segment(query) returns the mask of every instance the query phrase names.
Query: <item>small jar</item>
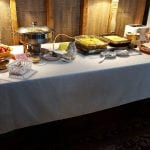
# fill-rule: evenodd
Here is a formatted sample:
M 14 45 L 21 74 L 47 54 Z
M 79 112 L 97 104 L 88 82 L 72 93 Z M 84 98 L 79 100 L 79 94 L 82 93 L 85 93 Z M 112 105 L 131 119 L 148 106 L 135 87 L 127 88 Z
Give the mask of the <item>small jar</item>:
M 128 40 L 131 42 L 131 46 L 134 48 L 135 48 L 139 45 L 140 41 L 139 42 L 140 34 L 138 33 L 129 33 L 131 32 L 127 33 L 127 35 L 126 35 Z

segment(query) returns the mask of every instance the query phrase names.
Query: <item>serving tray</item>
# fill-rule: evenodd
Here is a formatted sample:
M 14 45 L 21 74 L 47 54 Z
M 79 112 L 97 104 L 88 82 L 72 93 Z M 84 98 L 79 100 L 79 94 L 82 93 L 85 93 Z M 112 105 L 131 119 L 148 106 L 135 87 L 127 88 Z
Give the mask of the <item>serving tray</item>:
M 75 37 L 75 42 L 76 46 L 79 51 L 79 52 L 83 53 L 82 52 L 85 54 L 89 54 L 98 53 L 100 52 L 107 47 L 108 43 L 104 41 L 101 40 L 101 38 L 100 40 L 98 36 L 90 35 L 83 35 Z
M 129 46 L 130 42 L 127 38 L 122 37 L 118 35 L 104 35 L 99 37 L 101 38 L 100 39 L 108 43 L 108 45 L 115 47 L 120 47 Z

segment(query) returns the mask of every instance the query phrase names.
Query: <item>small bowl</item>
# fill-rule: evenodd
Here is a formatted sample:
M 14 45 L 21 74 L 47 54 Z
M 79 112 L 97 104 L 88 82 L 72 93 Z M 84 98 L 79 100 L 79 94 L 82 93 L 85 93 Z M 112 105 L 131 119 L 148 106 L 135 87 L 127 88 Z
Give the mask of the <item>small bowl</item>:
M 9 60 L 1 57 L 0 60 L 0 70 L 6 70 L 7 68 L 7 66 L 9 62 Z

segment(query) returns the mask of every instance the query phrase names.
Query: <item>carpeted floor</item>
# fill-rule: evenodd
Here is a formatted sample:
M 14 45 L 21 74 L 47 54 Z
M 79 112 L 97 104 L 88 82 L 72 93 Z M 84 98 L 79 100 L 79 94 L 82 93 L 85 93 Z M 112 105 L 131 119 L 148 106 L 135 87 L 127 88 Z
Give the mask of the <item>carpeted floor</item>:
M 70 119 L 58 121 L 37 126 L 14 131 L 0 136 L 0 148 L 3 150 L 11 150 L 9 149 L 18 150 L 150 150 L 150 98 L 145 100 L 111 109 L 99 112 L 84 116 L 72 118 Z

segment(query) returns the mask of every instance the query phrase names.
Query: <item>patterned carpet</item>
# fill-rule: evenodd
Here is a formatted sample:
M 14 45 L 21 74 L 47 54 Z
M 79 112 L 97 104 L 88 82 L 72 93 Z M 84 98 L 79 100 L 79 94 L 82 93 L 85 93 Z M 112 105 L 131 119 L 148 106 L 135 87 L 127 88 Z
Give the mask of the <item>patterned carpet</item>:
M 0 146 L 2 150 L 11 150 L 9 149 L 18 150 L 150 150 L 150 98 L 145 100 L 130 104 L 107 110 L 95 113 L 88 115 L 55 122 L 49 123 L 43 125 L 32 127 L 27 128 L 19 130 L 6 134 L 0 136 Z

